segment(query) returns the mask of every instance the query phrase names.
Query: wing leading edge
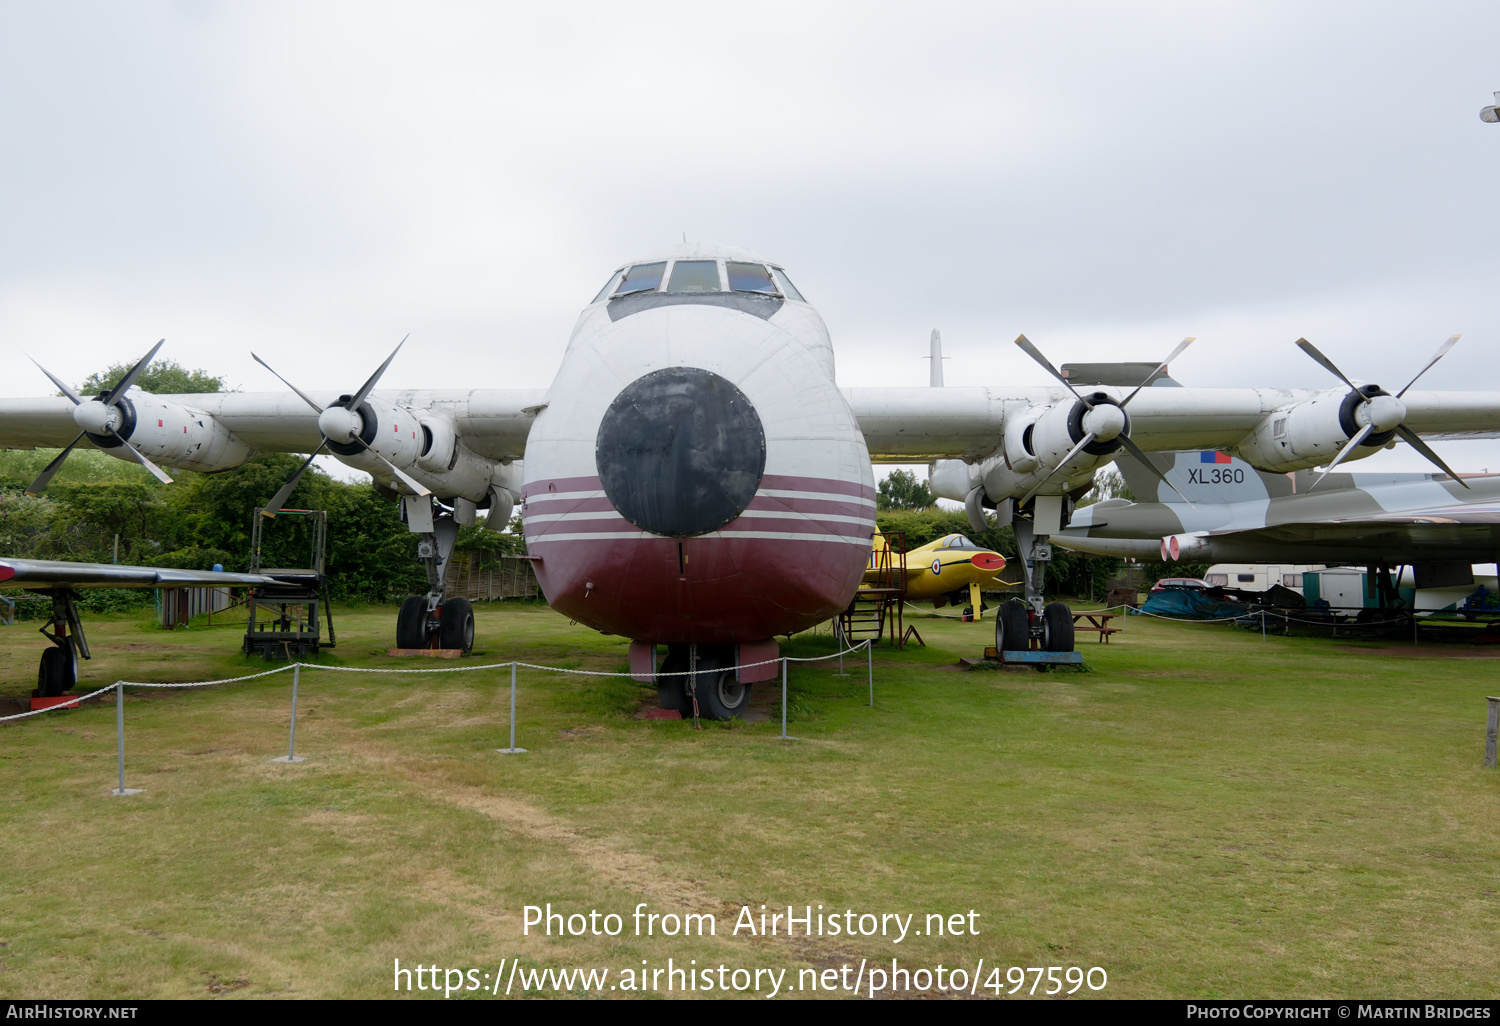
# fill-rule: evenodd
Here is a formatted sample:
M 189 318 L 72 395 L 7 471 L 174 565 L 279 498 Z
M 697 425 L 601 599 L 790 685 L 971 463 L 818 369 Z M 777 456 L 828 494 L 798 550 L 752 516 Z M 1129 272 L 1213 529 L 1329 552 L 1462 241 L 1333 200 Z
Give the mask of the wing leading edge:
M 241 587 L 276 584 L 274 579 L 263 575 L 77 562 L 0 558 L 0 588 L 25 588 L 39 590 L 62 588 L 136 588 Z

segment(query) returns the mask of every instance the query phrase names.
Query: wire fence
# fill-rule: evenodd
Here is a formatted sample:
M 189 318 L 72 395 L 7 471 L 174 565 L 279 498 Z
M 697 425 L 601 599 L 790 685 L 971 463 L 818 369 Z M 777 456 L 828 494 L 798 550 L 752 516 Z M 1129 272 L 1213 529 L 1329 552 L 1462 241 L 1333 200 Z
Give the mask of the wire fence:
M 307 670 L 348 673 L 425 675 L 510 669 L 510 747 L 495 751 L 508 754 L 526 754 L 516 743 L 516 714 L 517 672 L 523 668 L 542 672 L 595 677 L 641 679 L 638 671 L 605 671 L 552 666 L 513 661 L 453 667 L 394 668 L 337 666 L 317 663 L 296 662 L 260 672 L 215 680 L 188 682 L 148 682 L 120 680 L 82 696 L 64 696 L 64 700 L 42 708 L 0 718 L 0 724 L 79 707 L 80 703 L 114 691 L 116 696 L 118 787 L 109 793 L 122 796 L 140 793 L 139 789 L 125 788 L 123 699 L 126 688 L 189 690 L 239 683 L 289 672 L 293 677 L 288 755 L 271 761 L 292 764 L 305 761 L 295 754 L 296 711 L 301 672 Z M 799 740 L 787 734 L 787 672 L 789 663 L 810 663 L 838 659 L 863 649 L 867 653 L 870 705 L 874 705 L 873 672 L 873 641 L 866 640 L 827 655 L 803 657 L 782 656 L 727 666 L 713 666 L 683 671 L 651 671 L 652 682 L 659 678 L 694 677 L 704 674 L 719 675 L 781 663 L 782 732 L 778 740 Z M 695 728 L 699 720 L 695 680 L 692 693 Z

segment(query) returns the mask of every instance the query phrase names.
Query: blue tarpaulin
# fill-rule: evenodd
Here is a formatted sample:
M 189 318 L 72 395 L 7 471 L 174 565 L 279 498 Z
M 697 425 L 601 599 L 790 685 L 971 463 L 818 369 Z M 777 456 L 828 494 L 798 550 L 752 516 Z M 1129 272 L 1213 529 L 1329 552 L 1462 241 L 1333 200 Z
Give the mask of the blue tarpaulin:
M 1247 610 L 1246 605 L 1211 596 L 1201 591 L 1169 588 L 1151 593 L 1143 607 L 1143 612 L 1155 615 L 1178 618 L 1203 620 L 1229 618 L 1244 615 Z

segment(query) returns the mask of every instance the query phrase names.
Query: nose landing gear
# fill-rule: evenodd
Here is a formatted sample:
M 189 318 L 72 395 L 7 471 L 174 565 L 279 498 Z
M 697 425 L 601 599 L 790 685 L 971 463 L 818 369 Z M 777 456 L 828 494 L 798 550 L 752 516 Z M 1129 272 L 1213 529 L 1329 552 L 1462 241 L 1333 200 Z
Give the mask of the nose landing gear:
M 700 719 L 726 720 L 744 716 L 749 706 L 753 685 L 739 680 L 735 669 L 735 646 L 706 646 L 670 645 L 662 665 L 658 685 L 658 695 L 662 709 L 677 710 L 686 719 L 694 716 L 694 697 L 697 702 L 697 714 Z

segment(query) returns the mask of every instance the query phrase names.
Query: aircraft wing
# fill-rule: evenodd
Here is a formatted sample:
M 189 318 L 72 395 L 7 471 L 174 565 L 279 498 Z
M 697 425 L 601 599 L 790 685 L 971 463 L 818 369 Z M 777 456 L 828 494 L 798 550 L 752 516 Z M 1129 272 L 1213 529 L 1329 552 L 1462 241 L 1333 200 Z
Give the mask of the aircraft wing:
M 0 558 L 0 588 L 23 588 L 37 590 L 60 588 L 141 588 L 234 587 L 269 585 L 277 583 L 272 577 L 251 574 L 61 561 Z
M 972 462 L 997 451 L 1007 416 L 1023 415 L 1038 406 L 1074 402 L 1073 396 L 1060 386 L 1021 388 L 953 387 L 845 388 L 845 393 L 875 462 L 910 462 L 954 458 Z M 1142 389 L 1128 405 L 1132 439 L 1147 451 L 1227 448 L 1241 442 L 1271 414 L 1323 394 L 1317 391 L 1284 389 L 1153 387 Z M 1408 411 L 1405 423 L 1425 438 L 1500 438 L 1500 392 L 1409 392 L 1403 399 Z M 1086 391 L 1102 391 L 1121 401 L 1132 390 L 1106 386 L 1088 386 Z
M 376 390 L 370 396 L 396 408 L 435 412 L 450 418 L 464 445 L 479 455 L 501 460 L 521 459 L 532 421 L 547 399 L 543 389 L 468 389 L 464 390 Z M 173 395 L 162 398 L 214 421 L 252 449 L 264 452 L 310 453 L 320 439 L 316 411 L 290 392 L 230 392 Z M 67 446 L 80 432 L 73 418 L 73 403 L 62 397 L 0 399 L 0 450 Z M 309 396 L 324 407 L 340 398 L 334 392 L 314 392 Z M 133 391 L 126 396 L 133 399 L 141 394 Z

